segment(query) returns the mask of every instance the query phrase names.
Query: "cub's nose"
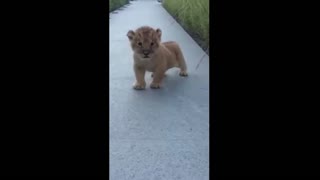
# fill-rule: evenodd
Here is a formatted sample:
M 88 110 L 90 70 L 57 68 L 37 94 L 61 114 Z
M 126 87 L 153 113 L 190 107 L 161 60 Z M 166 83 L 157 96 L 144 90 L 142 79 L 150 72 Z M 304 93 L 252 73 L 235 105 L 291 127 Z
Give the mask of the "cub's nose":
M 144 55 L 148 55 L 149 53 L 149 51 L 148 50 L 144 50 L 143 53 Z

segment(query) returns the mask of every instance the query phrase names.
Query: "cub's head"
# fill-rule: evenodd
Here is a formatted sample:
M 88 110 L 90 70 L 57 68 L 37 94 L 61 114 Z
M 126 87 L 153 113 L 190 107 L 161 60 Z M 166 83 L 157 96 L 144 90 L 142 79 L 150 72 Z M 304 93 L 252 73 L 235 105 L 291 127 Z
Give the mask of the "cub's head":
M 156 29 L 156 30 L 152 28 L 147 26 L 144 26 L 139 28 L 135 31 L 132 30 L 128 31 L 127 36 L 131 44 L 132 50 L 138 55 L 142 58 L 152 58 L 152 57 L 159 47 L 161 40 L 161 31 L 160 29 Z

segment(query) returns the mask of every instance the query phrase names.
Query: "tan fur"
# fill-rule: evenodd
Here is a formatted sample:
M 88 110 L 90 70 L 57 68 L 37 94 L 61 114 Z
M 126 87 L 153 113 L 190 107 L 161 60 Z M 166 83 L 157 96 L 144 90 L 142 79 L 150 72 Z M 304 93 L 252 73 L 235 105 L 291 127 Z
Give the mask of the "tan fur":
M 129 30 L 127 34 L 133 51 L 134 66 L 133 68 L 135 73 L 136 81 L 134 85 L 134 89 L 145 89 L 146 85 L 145 78 L 145 71 L 153 72 L 153 80 L 150 86 L 152 88 L 159 88 L 167 70 L 171 68 L 176 67 L 180 68 L 179 76 L 187 76 L 187 67 L 181 50 L 178 44 L 172 41 L 168 42 L 161 43 L 161 30 L 152 28 L 147 26 L 139 27 L 136 31 Z

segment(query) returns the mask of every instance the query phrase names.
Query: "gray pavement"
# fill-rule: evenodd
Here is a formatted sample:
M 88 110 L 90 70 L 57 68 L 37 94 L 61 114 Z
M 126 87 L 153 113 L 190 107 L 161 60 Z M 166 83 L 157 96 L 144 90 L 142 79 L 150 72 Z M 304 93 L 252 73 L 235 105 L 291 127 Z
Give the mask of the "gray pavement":
M 132 2 L 126 7 L 114 14 L 110 12 L 110 112 L 110 180 L 117 180 L 205 180 L 209 179 L 209 59 L 206 54 L 196 70 L 198 63 L 205 53 L 172 17 L 166 11 L 156 0 L 139 0 Z M 130 28 L 134 30 L 141 25 L 148 25 L 155 28 L 162 28 L 162 41 L 174 40 L 180 44 L 188 66 L 189 74 L 187 78 L 179 77 L 179 69 L 172 69 L 168 71 L 162 88 L 157 90 L 148 88 L 151 82 L 150 72 L 146 74 L 147 89 L 143 91 L 132 90 L 132 85 L 135 80 L 133 70 L 133 63 L 132 54 L 126 34 Z

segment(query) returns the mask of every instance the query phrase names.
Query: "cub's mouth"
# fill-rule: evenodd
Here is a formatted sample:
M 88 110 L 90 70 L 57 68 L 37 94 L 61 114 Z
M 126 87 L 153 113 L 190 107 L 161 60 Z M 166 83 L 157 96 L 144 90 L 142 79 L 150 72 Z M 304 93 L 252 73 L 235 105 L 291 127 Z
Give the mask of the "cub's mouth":
M 151 55 L 150 51 L 146 50 L 143 50 L 142 52 L 143 58 L 150 58 L 150 53 Z

